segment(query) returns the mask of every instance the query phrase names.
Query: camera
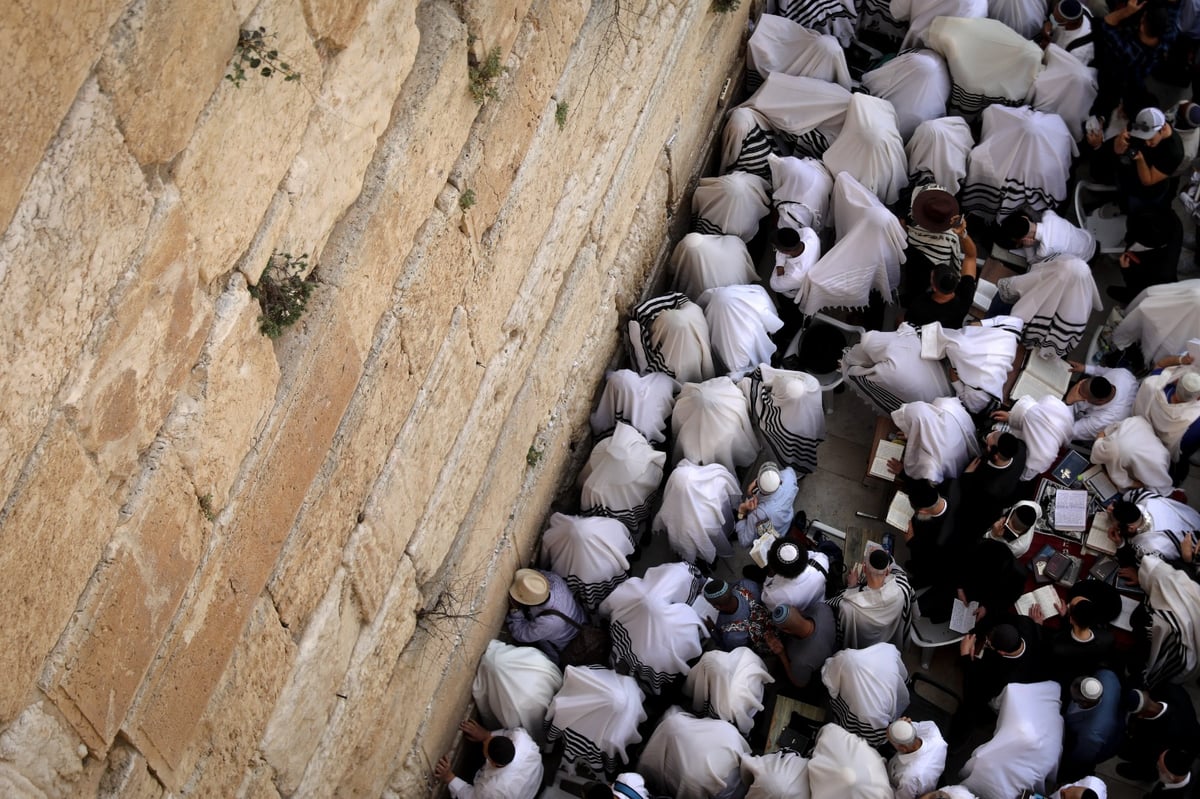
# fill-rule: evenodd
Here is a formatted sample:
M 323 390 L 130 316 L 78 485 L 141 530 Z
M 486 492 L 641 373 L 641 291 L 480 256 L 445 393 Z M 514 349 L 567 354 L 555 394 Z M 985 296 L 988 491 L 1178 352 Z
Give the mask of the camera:
M 1134 163 L 1134 156 L 1143 149 L 1143 140 L 1134 137 L 1130 137 L 1127 147 L 1125 152 L 1119 156 L 1119 161 L 1124 165 L 1130 165 Z

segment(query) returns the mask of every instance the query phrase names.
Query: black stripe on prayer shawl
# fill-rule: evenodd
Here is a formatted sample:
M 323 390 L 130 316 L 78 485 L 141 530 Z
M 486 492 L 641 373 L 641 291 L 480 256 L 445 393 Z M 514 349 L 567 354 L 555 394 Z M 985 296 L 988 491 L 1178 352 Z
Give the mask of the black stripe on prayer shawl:
M 860 0 L 856 3 L 859 19 L 857 27 L 859 31 L 867 30 L 880 33 L 895 39 L 903 39 L 906 28 L 906 23 L 901 23 L 890 14 L 890 0 Z
M 1052 317 L 1036 316 L 1027 322 L 1022 335 L 1022 345 L 1033 348 L 1039 347 L 1051 349 L 1060 357 L 1065 358 L 1076 346 L 1082 338 L 1086 328 L 1086 322 L 1078 324 L 1069 324 L 1056 314 Z
M 961 249 L 956 247 L 957 237 L 953 241 L 943 234 L 928 231 L 916 225 L 910 225 L 906 231 L 907 242 L 915 249 L 919 251 L 927 257 L 934 266 L 947 264 L 953 267 L 957 272 L 960 268 Z
M 847 375 L 850 382 L 863 397 L 885 414 L 890 414 L 905 403 L 898 397 L 878 383 L 872 381 L 863 375 Z
M 966 185 L 960 194 L 960 207 L 965 211 L 975 211 L 985 215 L 994 215 L 999 218 L 1008 216 L 1025 207 L 1040 211 L 1056 208 L 1058 201 L 1051 192 L 1040 186 L 1031 186 L 1013 178 L 1006 178 L 1000 187 L 977 182 Z
M 612 641 L 612 651 L 610 655 L 610 666 L 620 672 L 619 664 L 625 664 L 629 674 L 639 681 L 644 688 L 655 695 L 659 695 L 664 687 L 672 682 L 680 674 L 658 672 L 645 664 L 633 650 L 629 636 L 622 624 L 614 621 L 609 627 Z
M 823 439 L 803 437 L 788 430 L 781 421 L 781 410 L 774 404 L 772 392 L 766 389 L 762 381 L 761 367 L 757 367 L 750 375 L 750 388 L 751 392 L 750 411 L 752 420 L 763 434 L 779 462 L 792 467 L 802 474 L 809 474 L 815 471 L 817 459 L 817 448 Z
M 794 134 L 785 131 L 777 133 L 778 138 L 790 146 L 795 156 L 800 157 L 809 156 L 820 160 L 830 145 L 830 141 L 816 128 L 802 134 Z
M 1148 663 L 1144 672 L 1146 687 L 1152 689 L 1163 683 L 1174 681 L 1184 676 L 1186 663 L 1186 647 L 1181 626 L 1175 613 L 1164 609 L 1150 609 L 1152 619 L 1151 636 L 1155 627 L 1163 631 L 1157 657 L 1153 662 Z
M 830 707 L 835 721 L 846 730 L 861 737 L 873 746 L 879 746 L 887 742 L 886 728 L 875 728 L 860 720 L 851 710 L 843 698 L 839 695 L 830 699 Z
M 702 592 L 704 587 L 708 581 L 708 578 L 700 572 L 694 564 L 689 563 L 685 564 L 691 573 L 692 579 L 686 604 L 691 605 Z
M 1146 487 L 1130 489 L 1126 494 L 1126 500 L 1135 504 L 1150 498 L 1165 498 L 1161 493 Z
M 894 565 L 891 573 L 895 578 L 896 583 L 903 589 L 904 597 L 904 603 L 901 614 L 900 641 L 890 641 L 902 650 L 909 637 L 912 625 L 913 613 L 913 608 L 916 601 L 916 595 L 905 572 L 898 566 Z M 833 612 L 836 625 L 836 649 L 844 649 L 844 635 L 845 629 L 840 610 L 844 596 L 847 592 L 859 590 L 859 586 L 850 586 L 825 602 Z M 864 644 L 856 648 L 865 648 Z
M 662 372 L 674 378 L 675 374 L 667 365 L 660 350 L 652 344 L 652 325 L 657 316 L 664 311 L 681 308 L 691 302 L 686 295 L 678 292 L 672 292 L 662 296 L 652 298 L 640 304 L 633 309 L 632 315 L 640 327 L 640 342 L 649 372 Z
M 582 762 L 597 776 L 615 773 L 620 766 L 624 766 L 627 761 L 618 757 L 610 756 L 597 747 L 592 741 L 569 727 L 564 729 L 555 726 L 548 721 L 547 740 L 554 741 L 561 738 L 564 742 L 563 758 L 567 762 L 574 764 Z
M 819 31 L 835 20 L 841 18 L 855 20 L 857 15 L 847 10 L 843 4 L 834 0 L 781 0 L 777 13 L 799 24 L 803 27 Z
M 772 178 L 770 166 L 767 157 L 772 151 L 771 143 L 767 133 L 761 127 L 755 126 L 743 139 L 741 150 L 737 158 L 728 168 L 725 172 L 742 171 L 761 177 L 770 183 Z
M 1002 96 L 990 96 L 983 94 L 970 92 L 952 80 L 951 92 L 947 102 L 947 115 L 953 115 L 958 112 L 965 116 L 972 116 L 977 114 L 989 105 L 996 104 L 1017 107 L 1024 105 L 1024 100 L 1015 100 Z
M 725 231 L 717 225 L 698 215 L 693 215 L 692 220 L 692 231 L 708 235 L 727 235 Z
M 615 509 L 600 505 L 582 509 L 582 516 L 601 516 L 616 519 L 624 524 L 632 536 L 636 537 L 652 515 L 659 494 L 657 490 L 650 494 L 644 502 L 636 507 L 625 509 Z
M 746 90 L 747 94 L 751 94 L 765 82 L 765 77 L 753 69 L 747 69 L 745 77 Z
M 628 572 L 622 572 L 605 581 L 585 583 L 577 576 L 568 574 L 564 577 L 572 592 L 581 605 L 590 613 L 595 612 L 601 602 L 629 577 Z

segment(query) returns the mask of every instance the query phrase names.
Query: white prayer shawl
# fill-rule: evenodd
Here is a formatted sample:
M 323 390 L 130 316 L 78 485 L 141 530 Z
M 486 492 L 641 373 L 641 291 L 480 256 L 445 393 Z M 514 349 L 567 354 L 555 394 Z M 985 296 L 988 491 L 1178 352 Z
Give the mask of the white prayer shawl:
M 1123 491 L 1137 484 L 1144 485 L 1163 493 L 1170 493 L 1173 482 L 1169 473 L 1170 453 L 1158 438 L 1149 422 L 1143 416 L 1131 416 L 1123 420 L 1109 425 L 1104 431 L 1104 436 L 1097 439 L 1093 445 L 1090 458 L 1093 464 L 1103 465 L 1115 485 Z
M 1077 154 L 1075 142 L 1062 117 L 1033 110 L 1027 107 L 1015 108 L 993 105 L 984 110 L 981 141 L 971 152 L 966 182 L 960 201 L 963 210 L 976 212 L 997 221 L 1026 206 L 1038 211 L 1055 207 L 1065 199 L 1072 157 Z
M 1167 356 L 1184 352 L 1188 341 L 1200 336 L 1200 314 L 1195 312 L 1200 305 L 1200 279 L 1192 279 L 1173 283 L 1152 286 L 1139 293 L 1126 308 L 1124 318 L 1113 331 L 1113 343 L 1119 349 L 1125 349 L 1138 341 L 1148 364 Z
M 1044 68 L 1036 77 L 1030 89 L 1027 101 L 1035 110 L 1057 114 L 1063 119 L 1074 140 L 1080 140 L 1084 134 L 1083 126 L 1090 113 L 1090 109 L 1098 90 L 1097 71 L 1083 64 L 1071 54 L 1054 44 L 1049 44 L 1044 55 Z
M 704 654 L 688 675 L 683 691 L 692 698 L 692 710 L 698 715 L 721 719 L 735 725 L 744 735 L 748 735 L 753 727 L 755 714 L 764 709 L 763 696 L 765 684 L 774 682 L 761 657 L 746 647 L 738 647 L 729 652 L 712 650 Z
M 847 649 L 863 649 L 878 643 L 890 643 L 901 650 L 906 644 L 912 624 L 915 595 L 904 572 L 896 567 L 879 589 L 870 588 L 866 584 L 849 586 L 829 603 L 834 610 L 838 623 L 839 641 Z
M 602 515 L 618 519 L 633 533 L 638 532 L 642 524 L 649 519 L 656 493 L 661 482 L 666 455 L 653 449 L 643 436 L 629 425 L 618 423 L 612 435 L 596 444 L 581 472 L 581 508 L 592 515 Z
M 542 539 L 543 562 L 555 573 L 563 576 L 575 597 L 589 611 L 594 611 L 607 595 L 629 577 L 629 556 L 635 551 L 628 528 L 618 520 L 601 516 L 573 516 L 561 513 L 553 513 Z
M 958 375 L 959 382 L 955 386 L 969 411 L 973 413 L 981 411 L 992 401 L 1003 400 L 1004 387 L 1015 357 L 1019 341 L 1019 336 L 1006 326 L 996 324 L 993 318 L 985 321 L 992 324 L 965 327 L 958 330 L 944 330 L 939 322 L 923 325 L 920 336 L 922 357 L 928 360 L 948 359 Z M 1021 321 L 1014 317 L 1002 317 L 1003 320 L 1013 320 L 1017 329 L 1021 328 Z
M 515 646 L 492 640 L 481 658 L 472 686 L 472 695 L 484 723 L 489 727 L 521 727 L 531 732 L 538 741 L 544 740 L 544 723 L 547 709 L 563 682 L 563 676 L 558 667 L 541 650 L 531 646 Z
M 797 229 L 812 228 L 818 231 L 826 226 L 834 178 L 819 159 L 810 157 L 800 158 L 789 156 L 783 157 L 771 154 L 766 159 L 769 164 L 773 189 L 773 202 L 779 214 L 779 226 Z
M 1166 368 L 1160 374 L 1145 377 L 1134 401 L 1134 414 L 1144 416 L 1150 423 L 1159 439 L 1168 449 L 1173 460 L 1179 458 L 1182 439 L 1193 422 L 1200 417 L 1200 399 L 1177 403 L 1170 403 L 1164 393 L 1165 387 L 1178 380 L 1189 371 L 1194 371 L 1194 366 L 1175 366 Z
M 832 174 L 848 173 L 886 204 L 892 204 L 898 199 L 900 189 L 907 185 L 907 161 L 904 151 L 904 144 L 897 126 L 897 113 L 888 100 L 862 93 L 852 94 L 846 112 L 846 117 L 841 134 L 824 153 L 823 162 Z
M 816 745 L 808 765 L 808 786 L 814 799 L 894 799 L 885 762 L 880 754 L 858 735 L 835 724 L 825 724 L 818 732 Z
M 776 606 L 783 605 L 803 610 L 824 599 L 829 565 L 828 557 L 824 553 L 809 551 L 809 565 L 797 577 L 784 577 L 777 574 L 767 577 L 763 584 L 761 600 L 768 609 L 773 611 Z
M 699 466 L 684 458 L 671 472 L 664 489 L 662 503 L 652 525 L 654 532 L 666 531 L 672 551 L 686 562 L 693 563 L 698 559 L 711 563 L 717 556 L 728 557 L 734 553 L 727 534 L 733 527 L 733 513 L 740 498 L 740 490 L 736 477 L 718 462 Z
M 900 264 L 905 261 L 904 250 L 908 240 L 900 222 L 873 194 L 848 173 L 843 172 L 836 177 L 833 194 L 833 208 L 838 242 L 808 271 L 794 299 L 804 314 L 812 315 L 827 307 L 863 307 L 869 303 L 871 290 L 877 290 L 888 303 L 900 280 Z
M 747 43 L 747 81 L 749 88 L 754 89 L 771 73 L 781 73 L 796 76 L 805 76 L 838 84 L 847 89 L 851 88 L 851 78 L 841 44 L 834 36 L 809 30 L 785 17 L 769 14 L 762 14 Z
M 741 762 L 742 783 L 751 783 L 745 799 L 811 799 L 812 795 L 809 790 L 808 759 L 791 750 L 781 750 L 762 756 L 743 755 Z
M 968 789 L 960 785 L 954 786 L 944 786 L 939 789 L 947 795 L 948 799 L 980 799 Z
M 511 739 L 514 744 L 514 759 L 506 766 L 498 767 L 485 760 L 484 764 L 477 772 L 471 784 L 473 799 L 535 799 L 541 789 L 543 766 L 539 747 L 524 729 L 514 728 L 493 731 Z M 450 784 L 450 793 L 457 796 L 456 787 L 460 787 L 460 780 L 456 780 Z
M 897 719 L 909 703 L 910 697 L 905 682 L 907 674 L 899 649 L 889 643 L 879 643 L 864 649 L 848 649 L 837 652 L 824 663 L 821 672 L 822 680 L 830 695 L 830 706 L 834 720 L 848 731 L 862 737 L 870 745 L 879 746 L 887 741 L 886 731 L 891 722 Z M 814 766 L 810 762 L 810 776 Z
M 666 427 L 674 406 L 675 394 L 680 386 L 665 372 L 652 372 L 642 375 L 628 369 L 607 372 L 605 387 L 590 420 L 592 432 L 597 437 L 605 435 L 613 429 L 618 422 L 623 422 L 633 427 L 652 443 L 663 443 L 666 438 Z
M 1064 219 L 1050 209 L 1042 211 L 1042 219 L 1037 222 L 1035 246 L 1022 248 L 1023 255 L 1030 264 L 1049 259 L 1059 255 L 1070 255 L 1085 261 L 1090 260 L 1095 253 L 1097 239 L 1088 231 L 1078 227 Z
M 706 290 L 697 301 L 704 310 L 710 333 L 711 350 L 717 357 L 718 372 L 723 365 L 725 372 L 736 380 L 762 362 L 769 362 L 777 347 L 770 337 L 784 325 L 777 313 L 771 297 L 761 285 L 731 285 Z
M 1024 38 L 1030 39 L 1041 30 L 1047 14 L 1046 0 L 988 0 L 988 17 L 1002 22 Z
M 905 474 L 914 479 L 925 479 L 940 485 L 945 479 L 958 477 L 969 461 L 980 452 L 972 420 L 961 402 L 956 398 L 942 397 L 929 402 L 913 402 L 905 404 L 891 414 L 893 420 L 907 438 L 903 461 Z
M 916 799 L 936 789 L 945 766 L 948 747 L 935 721 L 913 721 L 913 726 L 922 746 L 913 753 L 895 753 L 888 762 L 889 775 L 895 790 L 895 799 Z
M 1146 593 L 1152 619 L 1150 650 L 1145 671 L 1146 684 L 1151 687 L 1167 681 L 1184 683 L 1196 669 L 1200 647 L 1200 586 L 1184 573 L 1159 558 L 1146 557 L 1142 559 L 1138 569 L 1138 582 Z
M 692 227 L 698 232 L 717 235 L 735 235 L 748 242 L 758 234 L 759 221 L 769 213 L 769 185 L 763 177 L 744 172 L 736 171 L 725 175 L 701 178 L 692 198 Z
M 611 666 L 617 670 L 623 664 L 645 689 L 657 695 L 664 686 L 690 670 L 689 661 L 699 656 L 702 651 L 701 637 L 707 637 L 707 631 L 700 617 L 690 604 L 672 599 L 656 588 L 656 582 L 632 577 L 613 591 L 599 606 L 600 615 L 610 618 L 610 631 L 612 638 Z
M 1014 302 L 1010 314 L 1025 321 L 1022 343 L 1030 349 L 1047 349 L 1064 358 L 1073 350 L 1082 338 L 1092 312 L 1102 310 L 1102 302 L 1090 268 L 1086 262 L 1073 256 L 1062 255 L 1032 265 L 1027 273 L 1001 279 L 997 285 L 1000 296 L 1007 302 Z
M 1017 400 L 1010 411 L 1009 424 L 1013 434 L 1026 443 L 1027 449 L 1026 467 L 1021 476 L 1021 480 L 1029 480 L 1050 468 L 1057 459 L 1061 449 L 1070 443 L 1073 427 L 1073 414 L 1061 399 L 1051 396 L 1044 396 L 1036 400 L 1031 396 L 1026 395 Z
M 821 257 L 821 240 L 813 229 L 806 227 L 797 230 L 805 249 L 799 256 L 791 257 L 779 252 L 775 254 L 776 269 L 772 270 L 769 281 L 771 290 L 789 299 L 793 299 L 803 282 L 806 275 Z M 778 274 L 778 268 L 783 268 L 783 274 Z
M 1063 791 L 1068 788 L 1075 787 L 1089 788 L 1097 794 L 1098 799 L 1107 799 L 1107 787 L 1101 779 L 1095 776 L 1087 776 L 1063 786 L 1062 785 L 1049 799 L 1063 799 Z
M 774 137 L 770 124 L 760 113 L 748 108 L 734 108 L 728 113 L 722 133 L 722 153 L 720 168 L 722 174 L 734 171 L 742 171 L 767 179 L 771 178 L 767 160 L 768 155 L 772 153 Z
M 723 236 L 707 235 L 693 232 L 685 235 L 675 247 L 670 260 L 672 275 L 672 290 L 684 293 L 694 302 L 708 289 L 726 286 L 755 283 L 759 278 L 744 241 L 737 236 L 727 235 Z
M 909 20 L 908 31 L 902 43 L 902 50 L 918 47 L 928 42 L 927 35 L 935 19 L 942 17 L 965 18 L 982 18 L 987 16 L 987 0 L 891 0 L 890 8 L 892 17 L 899 21 Z
M 750 747 L 733 725 L 721 720 L 695 717 L 673 706 L 669 708 L 647 743 L 639 761 L 639 768 L 657 791 L 681 799 L 710 799 L 737 795 L 741 789 L 740 766 L 742 756 L 750 753 Z
M 967 122 L 957 115 L 925 121 L 916 127 L 906 146 L 909 179 L 915 184 L 929 181 L 945 187 L 948 192 L 956 195 L 967 173 L 968 157 L 975 143 Z
M 843 47 L 848 47 L 854 37 L 857 14 L 855 3 L 850 0 L 778 0 L 777 13 L 808 29 L 821 33 L 833 35 Z
M 1044 792 L 1046 782 L 1054 776 L 1062 751 L 1063 718 L 1060 711 L 1060 688 L 1057 682 L 1048 681 L 1028 684 L 1011 683 L 1001 692 L 998 722 L 992 739 L 978 747 L 962 770 L 963 784 L 981 799 L 1011 799 L 1028 787 Z
M 811 473 L 816 469 L 817 447 L 825 439 L 826 427 L 820 382 L 808 373 L 775 369 L 763 362 L 738 384 L 748 401 L 750 416 L 776 462 L 793 468 L 802 475 Z
M 753 427 L 750 422 L 746 400 L 734 382 L 727 377 L 720 377 L 700 383 L 689 383 L 684 386 L 677 400 L 672 420 L 672 426 L 675 440 L 674 460 L 686 458 L 696 464 L 719 463 L 732 472 L 753 462 L 757 455 L 757 444 Z
M 639 372 L 663 372 L 682 383 L 704 380 L 715 376 L 711 356 L 708 327 L 702 309 L 680 293 L 674 292 L 642 302 L 634 310 L 628 325 L 629 344 Z
M 703 588 L 709 580 L 694 565 L 678 562 L 670 562 L 647 569 L 642 579 L 650 592 L 669 602 L 692 605 L 702 593 Z
M 1153 521 L 1152 531 L 1200 531 L 1200 512 L 1185 503 L 1171 499 L 1169 495 L 1172 489 L 1160 493 L 1148 488 L 1136 488 L 1127 493 L 1125 498 L 1138 505 L 1146 515 L 1150 516 Z
M 992 104 L 1016 105 L 1024 102 L 1035 77 L 1042 68 L 1042 52 L 1038 45 L 1022 37 L 1006 25 L 996 20 L 943 15 L 932 21 L 924 38 L 927 45 L 941 53 L 947 62 L 952 79 L 952 85 L 948 108 L 951 113 L 958 112 L 969 118 Z
M 909 323 L 902 323 L 895 332 L 869 331 L 862 335 L 859 341 L 844 353 L 841 363 L 843 376 L 855 391 L 881 414 L 891 413 L 905 403 L 919 401 L 930 402 L 937 398 L 951 395 L 951 387 L 939 358 L 922 358 L 922 339 Z
M 905 52 L 875 69 L 863 75 L 862 82 L 871 95 L 889 101 L 894 107 L 897 118 L 897 128 L 902 138 L 907 141 L 921 123 L 945 116 L 951 85 L 950 74 L 942 57 L 933 50 L 920 49 Z M 947 186 L 953 194 L 958 189 Z
M 564 740 L 564 759 L 569 763 L 584 763 L 596 773 L 611 772 L 629 762 L 627 747 L 642 742 L 637 726 L 648 718 L 644 708 L 645 696 L 633 677 L 620 675 L 614 671 L 597 666 L 587 667 L 568 666 L 565 671 L 563 685 L 551 704 L 546 719 L 549 726 L 547 740 Z
M 850 99 L 850 92 L 838 85 L 811 78 L 772 73 L 768 75 L 764 83 L 741 107 L 751 108 L 763 116 L 779 138 L 791 147 L 795 155 L 820 157 L 841 132 L 845 119 L 846 108 Z

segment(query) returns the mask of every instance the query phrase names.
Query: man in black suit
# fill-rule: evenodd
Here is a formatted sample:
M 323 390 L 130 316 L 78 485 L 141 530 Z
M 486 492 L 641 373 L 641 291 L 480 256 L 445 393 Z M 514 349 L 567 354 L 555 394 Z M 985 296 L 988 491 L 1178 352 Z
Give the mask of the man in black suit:
M 1193 795 L 1191 780 L 1191 772 L 1196 756 L 1192 751 L 1176 748 L 1163 750 L 1157 761 L 1158 778 L 1152 790 L 1145 795 L 1145 799 L 1190 799 Z
M 1131 691 L 1127 700 L 1130 715 L 1127 724 L 1125 741 L 1119 753 L 1121 759 L 1127 761 L 1116 766 L 1117 773 L 1127 779 L 1147 781 L 1155 778 L 1157 762 L 1165 749 L 1182 742 L 1194 742 L 1200 739 L 1200 724 L 1187 691 L 1181 685 L 1166 683 L 1149 692 L 1144 689 Z

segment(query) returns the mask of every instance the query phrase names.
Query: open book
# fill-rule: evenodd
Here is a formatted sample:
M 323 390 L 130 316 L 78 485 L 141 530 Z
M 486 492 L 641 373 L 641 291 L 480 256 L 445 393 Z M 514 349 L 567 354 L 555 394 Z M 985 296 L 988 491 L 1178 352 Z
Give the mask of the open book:
M 1118 548 L 1107 533 L 1113 522 L 1110 514 L 1106 511 L 1099 511 L 1095 515 L 1084 544 L 1091 551 L 1103 553 L 1114 556 Z
M 897 491 L 888 508 L 885 520 L 887 524 L 906 532 L 913 515 L 914 511 L 907 494 L 902 491 Z
M 1054 529 L 1058 531 L 1071 532 L 1081 532 L 1087 529 L 1088 502 L 1089 496 L 1087 490 L 1077 489 L 1059 489 L 1056 493 L 1054 499 Z
M 1071 372 L 1067 363 L 1059 358 L 1044 358 L 1033 352 L 1027 357 L 1024 369 L 1014 384 L 1009 395 L 1014 402 L 1022 396 L 1029 396 L 1036 400 L 1044 396 L 1051 396 L 1062 398 L 1068 386 Z
M 868 474 L 887 481 L 894 481 L 895 477 L 888 469 L 888 463 L 889 459 L 903 460 L 905 448 L 904 443 L 881 439 L 878 443 Z
M 1108 474 L 1106 468 L 1102 465 L 1093 465 L 1079 475 L 1079 480 L 1097 499 L 1101 505 L 1108 505 L 1118 497 L 1120 491 Z
M 1056 605 L 1058 598 L 1057 589 L 1052 585 L 1046 585 L 1022 595 L 1015 603 L 1015 609 L 1022 615 L 1029 616 L 1032 608 L 1036 605 L 1041 608 L 1043 618 L 1048 619 L 1059 615 Z
M 960 599 L 955 598 L 953 602 L 952 613 L 949 625 L 950 630 L 956 633 L 963 634 L 969 633 L 974 629 L 976 620 L 976 613 L 979 607 L 979 603 L 975 601 L 965 605 Z

